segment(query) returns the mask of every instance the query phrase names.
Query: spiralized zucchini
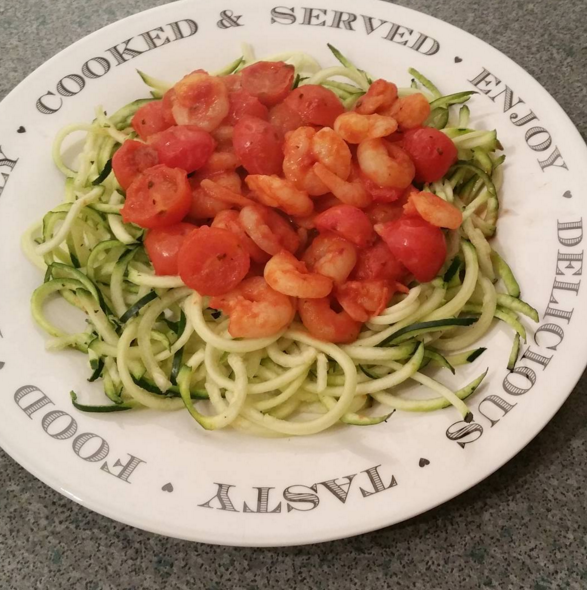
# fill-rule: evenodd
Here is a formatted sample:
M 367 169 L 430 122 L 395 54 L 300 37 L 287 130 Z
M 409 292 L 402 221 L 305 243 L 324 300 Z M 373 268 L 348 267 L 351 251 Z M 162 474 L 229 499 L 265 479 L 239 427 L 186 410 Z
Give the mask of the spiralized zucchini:
M 139 72 L 154 98 L 137 100 L 109 116 L 98 106 L 94 122 L 65 126 L 54 140 L 53 160 L 65 177 L 64 202 L 50 211 L 22 237 L 23 250 L 35 265 L 45 270 L 45 282 L 34 291 L 31 304 L 34 321 L 53 338 L 46 344 L 50 350 L 76 349 L 88 355 L 91 381 L 102 380 L 107 400 L 99 405 L 81 404 L 73 391 L 72 402 L 81 411 L 106 412 L 149 408 L 163 411 L 186 409 L 198 424 L 208 430 L 230 427 L 257 436 L 313 435 L 340 422 L 352 425 L 378 425 L 395 411 L 426 412 L 453 406 L 464 419 L 471 419 L 465 401 L 483 381 L 486 371 L 456 393 L 423 372 L 427 366 L 455 371 L 455 366 L 474 362 L 485 348 L 459 352 L 484 336 L 496 318 L 510 324 L 517 333 L 508 366 L 513 367 L 525 329 L 518 314 L 537 320 L 537 311 L 519 299 L 520 288 L 509 266 L 487 241 L 495 232 L 499 209 L 498 194 L 503 178 L 503 157 L 496 154 L 501 149 L 496 132 L 471 128 L 468 102 L 473 91 L 445 95 L 421 73 L 411 69 L 412 87 L 399 89 L 400 96 L 421 92 L 432 105 L 428 124 L 442 130 L 458 147 L 459 160 L 441 181 L 422 187 L 462 209 L 464 221 L 462 228 L 447 233 L 450 255 L 438 278 L 427 284 L 412 284 L 408 294 L 396 294 L 380 315 L 369 320 L 355 343 L 341 347 L 315 339 L 296 323 L 280 334 L 260 339 L 234 339 L 227 333 L 228 318 L 208 308 L 206 298 L 186 287 L 180 277 L 156 276 L 143 247 L 143 229 L 123 222 L 119 213 L 125 197 L 112 171 L 111 157 L 124 140 L 137 137 L 130 124 L 135 111 L 150 100 L 160 99 L 172 84 Z M 330 45 L 338 64 L 323 68 L 312 56 L 299 52 L 283 53 L 263 59 L 270 61 L 282 60 L 296 67 L 295 85 L 322 84 L 337 95 L 348 109 L 369 89 L 373 79 Z M 48 320 L 44 309 L 46 299 L 58 295 L 87 315 L 87 329 L 79 333 L 69 333 Z M 63 162 L 62 144 L 71 133 L 86 132 L 85 144 L 74 170 Z M 423 400 L 398 395 L 395 388 L 410 380 L 434 391 L 438 396 Z M 257 60 L 250 46 L 243 46 L 243 55 L 215 74 L 234 74 Z M 506 290 L 500 291 L 499 278 Z

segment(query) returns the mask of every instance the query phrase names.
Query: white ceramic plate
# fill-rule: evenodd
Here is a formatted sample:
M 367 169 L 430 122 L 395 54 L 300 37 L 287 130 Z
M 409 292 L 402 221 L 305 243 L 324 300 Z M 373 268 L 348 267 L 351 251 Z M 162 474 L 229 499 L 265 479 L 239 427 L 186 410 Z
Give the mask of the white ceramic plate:
M 32 474 L 68 497 L 111 518 L 161 534 L 210 543 L 259 546 L 311 543 L 353 535 L 396 523 L 434 507 L 473 486 L 509 460 L 545 426 L 570 393 L 583 370 L 587 356 L 587 290 L 581 287 L 585 199 L 587 149 L 568 117 L 542 87 L 517 65 L 482 41 L 434 18 L 376 0 L 303 3 L 293 0 L 283 9 L 268 0 L 244 0 L 226 3 L 185 1 L 144 12 L 94 33 L 51 59 L 23 82 L 0 104 L 0 275 L 3 283 L 0 310 L 0 445 Z M 481 91 L 470 103 L 477 126 L 496 129 L 508 155 L 497 241 L 521 282 L 524 297 L 540 311 L 539 329 L 531 336 L 512 376 L 505 369 L 512 333 L 496 325 L 484 342 L 489 349 L 472 367 L 460 370 L 456 382 L 463 384 L 489 366 L 487 382 L 469 401 L 476 420 L 467 425 L 450 409 L 428 415 L 394 413 L 387 423 L 367 428 L 344 426 L 309 438 L 270 440 L 248 438 L 229 431 L 205 432 L 186 413 L 81 414 L 70 407 L 69 390 L 88 392 L 86 358 L 75 352 L 51 354 L 44 350 L 45 337 L 32 323 L 27 302 L 42 278 L 21 253 L 18 239 L 29 224 L 62 199 L 63 180 L 50 159 L 51 139 L 64 124 L 90 120 L 97 103 L 111 111 L 147 93 L 134 68 L 171 81 L 198 67 L 214 70 L 238 55 L 240 41 L 253 43 L 259 57 L 284 50 L 304 49 L 325 64 L 334 64 L 325 44 L 330 41 L 363 68 L 407 86 L 407 68 L 413 66 L 431 77 L 446 93 L 469 89 Z

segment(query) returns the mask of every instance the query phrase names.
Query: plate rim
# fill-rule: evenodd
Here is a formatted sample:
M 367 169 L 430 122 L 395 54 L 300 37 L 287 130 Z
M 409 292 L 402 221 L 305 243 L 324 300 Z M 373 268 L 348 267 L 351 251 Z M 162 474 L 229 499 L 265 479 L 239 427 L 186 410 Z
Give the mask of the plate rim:
M 579 360 L 572 366 L 576 373 L 568 382 L 574 384 L 557 401 L 546 420 L 540 420 L 538 425 L 533 425 L 529 433 L 520 443 L 512 446 L 513 450 L 501 454 L 496 466 L 492 466 L 489 471 L 473 479 L 455 492 L 451 491 L 424 507 L 417 507 L 390 522 L 383 519 L 378 524 L 347 527 L 344 532 L 328 533 L 329 529 L 312 539 L 278 543 L 249 540 L 216 539 L 213 530 L 204 531 L 205 541 L 198 537 L 201 530 L 195 530 L 195 535 L 182 535 L 156 526 L 156 522 L 141 524 L 137 517 L 126 517 L 125 513 L 118 514 L 105 503 L 93 500 L 88 502 L 63 488 L 50 472 L 45 473 L 35 465 L 29 466 L 25 455 L 16 444 L 12 445 L 0 429 L 0 448 L 26 471 L 44 484 L 76 503 L 114 521 L 151 533 L 192 542 L 221 546 L 254 547 L 262 548 L 271 547 L 301 546 L 329 542 L 368 533 L 401 523 L 432 510 L 466 492 L 488 478 L 519 454 L 551 421 L 576 388 L 587 366 L 587 343 L 582 354 L 574 356 Z M 377 0 L 406 12 L 438 22 L 465 37 L 465 41 L 473 41 L 492 48 L 525 82 L 538 86 L 547 108 L 557 111 L 566 125 L 563 131 L 567 136 L 567 141 L 581 147 L 587 159 L 587 144 L 569 115 L 544 86 L 518 63 L 490 43 L 455 25 L 430 14 L 408 7 L 394 4 L 389 0 Z M 78 39 L 45 61 L 26 76 L 0 101 L 0 108 L 34 76 L 75 50 L 79 45 L 100 35 L 109 29 L 142 15 L 164 12 L 171 6 L 189 6 L 194 0 L 180 0 L 149 8 L 114 21 Z

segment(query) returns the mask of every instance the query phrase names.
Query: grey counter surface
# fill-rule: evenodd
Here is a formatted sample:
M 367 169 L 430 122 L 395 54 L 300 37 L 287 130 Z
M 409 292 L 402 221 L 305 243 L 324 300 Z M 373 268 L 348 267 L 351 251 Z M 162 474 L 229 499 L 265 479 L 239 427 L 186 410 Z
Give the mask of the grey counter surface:
M 397 526 L 347 540 L 297 548 L 255 550 L 218 547 L 189 543 L 150 534 L 112 521 L 71 502 L 35 479 L 0 451 L 0 589 L 150 590 L 155 589 L 300 589 L 384 588 L 424 590 L 491 588 L 544 590 L 587 589 L 587 378 L 585 375 L 565 405 L 539 436 L 513 460 L 481 484 L 443 506 Z M 585 0 L 488 0 L 480 4 L 464 0 L 404 0 L 398 3 L 440 18 L 471 32 L 507 54 L 539 80 L 565 109 L 583 135 L 587 137 L 587 21 Z M 102 0 L 93 3 L 76 0 L 0 0 L 0 99 L 39 65 L 74 41 L 118 19 L 165 2 L 157 0 Z

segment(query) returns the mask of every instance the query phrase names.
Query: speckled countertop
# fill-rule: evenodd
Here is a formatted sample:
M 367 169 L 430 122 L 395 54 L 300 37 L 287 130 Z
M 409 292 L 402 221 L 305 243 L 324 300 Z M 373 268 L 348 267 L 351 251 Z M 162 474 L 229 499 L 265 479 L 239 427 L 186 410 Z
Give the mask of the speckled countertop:
M 58 589 L 104 590 L 203 589 L 277 589 L 384 588 L 424 590 L 491 588 L 544 590 L 587 588 L 587 379 L 585 375 L 566 404 L 540 435 L 512 461 L 481 484 L 447 504 L 400 525 L 356 538 L 315 546 L 262 550 L 214 547 L 159 537 L 109 520 L 71 502 L 35 479 L 0 451 L 0 586 L 1 590 Z M 510 56 L 543 84 L 570 115 L 585 139 L 587 135 L 587 44 L 585 0 L 509 0 L 488 0 L 482 4 L 456 0 L 403 0 L 398 3 L 441 18 L 480 37 Z M 0 99 L 45 60 L 86 34 L 128 15 L 166 2 L 162 0 L 103 0 L 83 3 L 76 0 L 0 0 Z

